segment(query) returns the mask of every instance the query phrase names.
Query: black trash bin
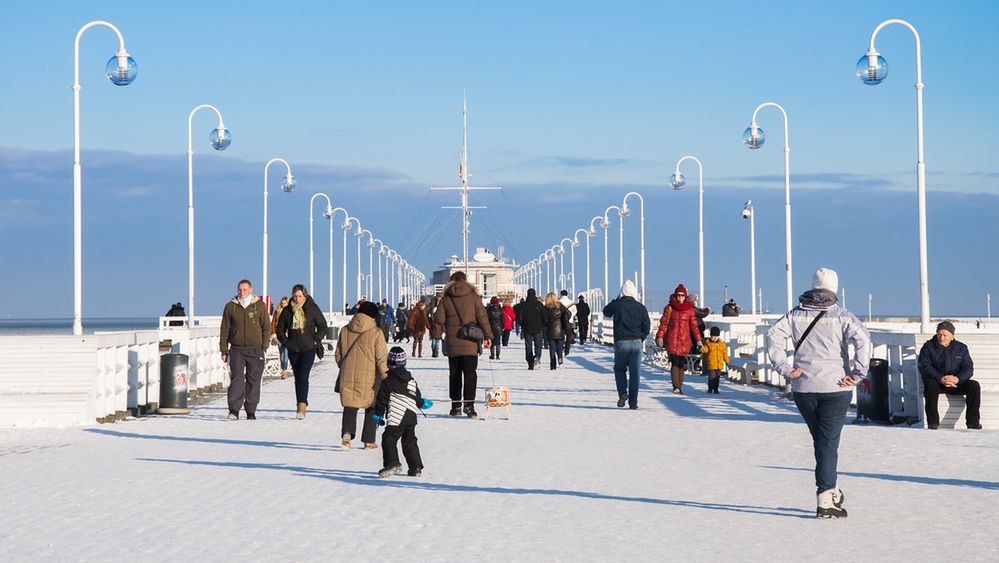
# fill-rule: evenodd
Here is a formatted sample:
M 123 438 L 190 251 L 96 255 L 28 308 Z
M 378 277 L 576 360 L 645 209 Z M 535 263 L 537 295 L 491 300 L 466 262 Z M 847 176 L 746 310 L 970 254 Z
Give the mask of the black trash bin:
M 888 362 L 884 359 L 871 358 L 869 368 L 869 385 L 863 385 L 857 388 L 857 419 L 865 417 L 869 420 L 877 422 L 890 423 L 890 417 L 888 383 Z
M 160 355 L 160 402 L 157 410 L 157 414 L 188 414 L 190 411 L 188 407 L 189 358 L 186 354 L 170 353 Z
M 338 339 L 338 335 L 341 328 L 334 326 L 328 326 L 326 332 L 326 340 L 332 341 L 336 341 Z

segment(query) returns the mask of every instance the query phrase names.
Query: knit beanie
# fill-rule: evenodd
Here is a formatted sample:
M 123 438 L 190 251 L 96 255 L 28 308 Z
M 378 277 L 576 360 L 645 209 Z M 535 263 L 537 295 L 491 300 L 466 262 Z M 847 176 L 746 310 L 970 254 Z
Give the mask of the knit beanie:
M 359 313 L 367 315 L 373 319 L 377 319 L 379 317 L 378 306 L 373 302 L 369 301 L 365 301 L 358 306 L 357 311 Z
M 940 322 L 937 326 L 937 330 L 945 330 L 949 332 L 953 335 L 955 334 L 955 327 L 953 323 L 947 320 Z
M 715 326 L 712 326 L 710 330 L 710 336 L 720 336 L 720 331 L 719 327 Z
M 687 291 L 684 285 L 683 284 L 679 284 L 674 291 L 674 295 L 683 294 L 683 295 L 687 295 Z
M 490 304 L 497 305 L 495 304 L 499 304 L 499 300 L 498 297 L 494 296 L 490 299 Z
M 387 355 L 387 364 L 389 368 L 404 367 L 406 366 L 407 355 L 404 349 L 398 346 L 394 346 L 389 351 Z
M 838 291 L 838 275 L 834 270 L 822 267 L 818 269 L 814 274 L 812 280 L 812 289 L 824 289 L 836 294 Z

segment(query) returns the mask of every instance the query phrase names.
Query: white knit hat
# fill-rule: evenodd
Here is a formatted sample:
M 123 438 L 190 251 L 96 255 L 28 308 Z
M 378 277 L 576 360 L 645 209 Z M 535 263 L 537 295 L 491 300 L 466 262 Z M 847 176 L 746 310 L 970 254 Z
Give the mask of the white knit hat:
M 823 289 L 828 290 L 836 294 L 838 290 L 838 274 L 833 270 L 825 267 L 817 269 L 812 278 L 812 289 Z

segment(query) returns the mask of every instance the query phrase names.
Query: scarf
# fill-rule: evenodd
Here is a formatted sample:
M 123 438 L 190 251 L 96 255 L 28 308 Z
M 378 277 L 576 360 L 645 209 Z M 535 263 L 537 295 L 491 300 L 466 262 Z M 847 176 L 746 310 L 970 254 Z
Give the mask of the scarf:
M 290 303 L 293 313 L 293 319 L 292 330 L 304 331 L 305 323 L 304 303 L 300 304 L 293 300 Z
M 808 309 L 816 309 L 821 310 L 828 309 L 837 304 L 838 299 L 835 293 L 826 289 L 815 289 L 804 292 L 799 298 L 799 302 L 802 307 Z
M 688 311 L 693 309 L 693 304 L 686 300 L 682 303 L 677 300 L 675 294 L 670 296 L 669 306 L 675 311 Z
M 244 299 L 236 298 L 237 302 L 244 308 L 246 308 L 251 304 L 252 304 L 254 300 L 254 295 L 250 294 Z

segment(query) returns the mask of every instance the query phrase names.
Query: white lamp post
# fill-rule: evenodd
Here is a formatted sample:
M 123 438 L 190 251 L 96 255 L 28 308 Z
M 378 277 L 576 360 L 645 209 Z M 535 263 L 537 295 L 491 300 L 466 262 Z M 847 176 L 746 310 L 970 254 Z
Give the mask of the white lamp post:
M 868 322 L 872 322 L 872 295 L 870 292 L 868 295 Z
M 670 182 L 674 190 L 682 190 L 686 182 L 684 177 L 680 172 L 680 165 L 686 160 L 692 160 L 697 164 L 699 173 L 698 196 L 699 225 L 698 232 L 699 295 L 702 307 L 707 299 L 704 292 L 704 255 L 703 232 L 703 169 L 701 161 L 693 156 L 688 155 L 681 158 L 677 161 L 674 173 L 670 180 Z
M 789 157 L 790 151 L 788 137 L 788 121 L 787 114 L 783 107 L 773 102 L 767 102 L 760 105 L 754 110 L 750 126 L 743 133 L 743 144 L 750 149 L 759 149 L 765 143 L 765 135 L 762 129 L 757 124 L 757 115 L 760 110 L 766 107 L 772 107 L 780 111 L 783 117 L 784 131 L 784 150 L 785 194 L 785 236 L 786 306 L 788 311 L 793 308 L 792 261 L 791 219 Z
M 268 173 L 270 165 L 278 161 L 286 166 L 287 173 L 282 182 L 282 189 L 285 193 L 289 193 L 293 191 L 297 185 L 288 162 L 280 158 L 275 158 L 268 161 L 265 165 L 264 172 L 263 239 L 263 298 L 266 305 L 269 294 L 268 291 Z M 310 285 L 309 291 L 314 291 L 314 287 Z
M 350 229 L 351 222 L 356 223 L 355 237 L 357 238 L 357 264 L 355 280 L 356 280 L 356 296 L 355 303 L 360 300 L 362 292 L 361 287 L 362 280 L 361 267 L 361 238 L 363 237 L 362 226 L 359 220 L 355 217 L 349 217 L 344 224 L 345 234 L 344 232 L 345 239 L 347 234 L 346 231 Z
M 381 240 L 376 238 L 371 242 L 379 244 L 378 259 L 378 295 L 377 300 L 379 304 L 383 299 L 383 291 L 382 268 L 382 257 L 385 253 L 385 245 Z
M 558 243 L 558 250 L 560 257 L 561 283 L 560 290 L 568 290 L 568 279 L 566 275 L 564 264 L 564 248 L 563 244 L 566 242 L 570 242 L 571 268 L 574 272 L 574 256 L 572 252 L 572 239 L 565 237 Z
M 73 334 L 78 336 L 83 334 L 82 323 L 82 168 L 80 152 L 80 114 L 79 45 L 83 34 L 90 28 L 100 26 L 112 30 L 118 38 L 119 49 L 109 60 L 106 66 L 106 75 L 113 84 L 120 86 L 126 86 L 134 80 L 137 74 L 137 66 L 133 58 L 127 53 L 123 36 L 113 24 L 103 21 L 92 21 L 80 28 L 74 42 L 74 81 L 73 85 L 74 129 L 73 196 L 73 209 L 74 241 L 73 245 L 74 267 L 74 307 Z
M 752 308 L 751 310 L 753 315 L 757 315 L 756 284 L 755 245 L 755 211 L 751 200 L 746 202 L 742 214 L 742 218 L 750 220 L 750 262 L 751 286 Z
M 559 290 L 558 286 L 559 280 L 559 273 L 561 269 L 558 265 L 556 258 L 559 246 L 555 245 L 546 251 L 546 254 L 550 255 L 552 273 L 551 282 L 552 286 L 550 291 L 555 292 L 557 294 Z
M 368 238 L 367 246 L 369 250 L 369 264 L 368 275 L 366 276 L 367 282 L 366 294 L 370 300 L 373 300 L 372 282 L 371 275 L 373 271 L 373 249 L 375 245 L 373 235 L 370 230 L 364 229 L 362 232 L 362 236 L 367 234 Z
M 630 212 L 627 203 L 628 198 L 632 196 L 637 197 L 640 203 L 640 280 L 641 284 L 640 291 L 640 300 L 644 305 L 645 301 L 646 284 L 645 279 L 645 246 L 644 223 L 644 198 L 637 192 L 630 192 L 625 195 L 622 205 L 622 211 L 626 217 Z
M 577 237 L 580 232 L 582 232 L 586 238 L 586 283 L 587 299 L 589 299 L 590 285 L 590 254 L 589 250 L 590 244 L 590 230 L 579 228 L 574 232 L 573 239 L 572 250 L 573 262 L 573 299 L 575 300 L 578 296 L 577 289 L 575 283 L 576 279 L 574 267 L 574 248 L 578 246 L 579 244 Z
M 623 218 L 620 217 L 620 208 L 615 205 L 611 205 L 606 209 L 602 219 L 601 225 L 604 230 L 605 238 L 604 253 L 605 263 L 604 290 L 605 298 L 610 295 L 609 290 L 609 280 L 608 275 L 609 271 L 608 264 L 608 230 L 610 226 L 609 213 L 613 210 L 618 211 L 621 224 L 620 238 L 623 242 Z M 620 257 L 619 276 L 619 288 L 623 283 L 623 245 L 619 250 Z
M 192 125 L 194 114 L 203 109 L 210 109 L 218 116 L 218 126 L 210 133 L 209 138 L 212 147 L 216 150 L 225 150 L 231 143 L 231 132 L 225 128 L 220 111 L 212 105 L 203 104 L 196 107 L 190 112 L 188 122 L 188 190 L 189 194 L 188 215 L 188 254 L 189 280 L 188 327 L 193 329 L 195 312 L 194 255 L 194 210 L 193 187 L 193 154 Z
M 313 229 L 314 216 L 313 205 L 317 198 L 322 197 L 326 199 L 327 205 L 323 215 L 329 222 L 329 311 L 332 316 L 333 312 L 333 224 L 333 220 L 334 210 L 332 206 L 330 198 L 324 193 L 315 193 L 310 200 L 309 223 L 309 289 L 315 293 L 314 278 L 314 252 Z
M 922 92 L 924 87 L 921 74 L 921 44 L 919 35 L 916 29 L 906 21 L 898 19 L 889 19 L 878 25 L 872 32 L 868 52 L 858 60 L 856 72 L 858 78 L 867 85 L 878 85 L 886 78 L 888 69 L 885 59 L 876 51 L 875 40 L 878 33 L 885 27 L 892 24 L 902 25 L 911 31 L 915 39 L 916 71 L 916 116 L 917 156 L 916 173 L 917 187 L 919 260 L 920 280 L 920 326 L 923 333 L 931 332 L 928 281 L 928 266 L 926 232 L 925 173 L 923 142 L 923 113 Z

